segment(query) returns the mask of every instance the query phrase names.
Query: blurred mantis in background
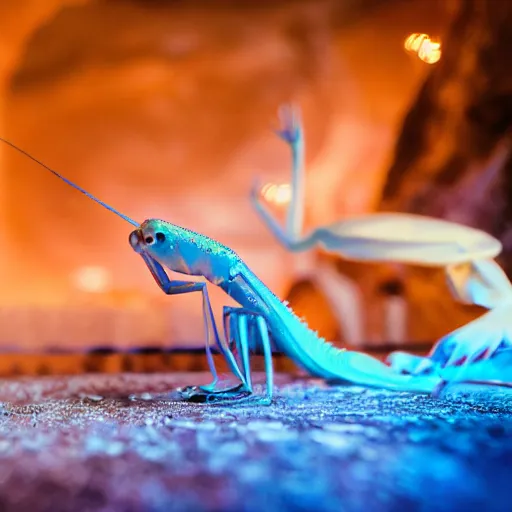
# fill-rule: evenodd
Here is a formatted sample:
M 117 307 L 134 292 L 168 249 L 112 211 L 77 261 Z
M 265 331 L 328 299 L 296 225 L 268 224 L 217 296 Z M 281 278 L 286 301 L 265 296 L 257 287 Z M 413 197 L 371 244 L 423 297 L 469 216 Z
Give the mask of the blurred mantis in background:
M 400 372 L 420 374 L 433 372 L 437 368 L 467 364 L 491 357 L 498 351 L 512 345 L 512 285 L 503 271 L 493 259 L 500 253 L 502 247 L 499 241 L 485 232 L 459 224 L 429 217 L 402 213 L 376 213 L 347 218 L 326 226 L 319 227 L 306 234 L 302 234 L 305 202 L 304 173 L 305 149 L 303 129 L 298 108 L 286 106 L 280 110 L 281 128 L 276 134 L 290 147 L 292 157 L 291 198 L 284 230 L 262 201 L 259 183 L 256 179 L 251 192 L 251 201 L 259 216 L 281 244 L 291 252 L 300 252 L 319 246 L 346 259 L 362 261 L 404 263 L 443 268 L 455 300 L 488 307 L 491 311 L 439 340 L 426 359 L 401 352 L 393 353 L 389 359 L 393 367 Z

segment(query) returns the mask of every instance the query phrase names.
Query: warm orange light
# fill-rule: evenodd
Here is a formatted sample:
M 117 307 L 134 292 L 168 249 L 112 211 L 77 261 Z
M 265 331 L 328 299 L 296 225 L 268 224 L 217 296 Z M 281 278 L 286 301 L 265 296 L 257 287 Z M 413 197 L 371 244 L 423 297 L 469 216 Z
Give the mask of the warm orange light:
M 439 61 L 441 57 L 441 42 L 433 41 L 427 34 L 413 33 L 407 37 L 404 43 L 404 48 L 411 53 L 416 53 L 421 60 L 429 64 L 433 64 Z
M 110 285 L 110 275 L 106 268 L 94 266 L 87 266 L 78 269 L 72 276 L 72 280 L 76 288 L 82 291 L 93 293 L 101 293 L 106 291 Z
M 441 57 L 441 48 L 440 50 L 441 45 L 439 42 L 435 42 L 428 40 L 423 43 L 420 48 L 418 52 L 418 57 L 425 62 L 429 64 L 432 64 L 439 61 Z
M 427 34 L 414 33 L 409 35 L 404 43 L 405 50 L 416 53 L 419 51 L 421 46 L 424 41 L 430 39 Z
M 289 184 L 272 184 L 270 183 L 263 186 L 261 192 L 266 201 L 279 205 L 281 205 L 289 203 L 291 199 L 291 188 Z

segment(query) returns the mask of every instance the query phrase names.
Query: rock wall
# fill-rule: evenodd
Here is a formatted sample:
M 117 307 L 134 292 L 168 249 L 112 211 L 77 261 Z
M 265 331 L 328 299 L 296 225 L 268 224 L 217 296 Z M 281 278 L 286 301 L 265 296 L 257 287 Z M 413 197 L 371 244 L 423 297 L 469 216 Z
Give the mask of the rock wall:
M 452 1 L 452 26 L 445 36 L 443 57 L 429 75 L 404 121 L 384 188 L 382 208 L 435 215 L 481 228 L 500 238 L 505 246 L 503 262 L 508 272 L 512 271 L 511 263 L 512 251 L 510 228 L 512 201 L 510 181 L 512 175 L 509 142 L 510 129 L 512 125 L 512 75 L 508 61 L 512 48 L 512 3 L 489 0 Z
M 340 2 L 333 0 L 244 1 L 149 2 L 140 0 L 56 2 L 33 3 L 33 19 L 18 42 L 4 79 L 3 134 L 31 153 L 136 220 L 156 215 L 214 236 L 235 249 L 276 292 L 282 295 L 293 278 L 298 259 L 285 254 L 252 211 L 247 196 L 255 173 L 275 182 L 288 179 L 289 154 L 270 131 L 278 105 L 292 99 L 302 105 L 307 133 L 308 172 L 307 228 L 331 222 L 346 214 L 370 210 L 378 199 L 389 148 L 401 116 L 429 67 L 403 52 L 403 40 L 411 31 L 439 32 L 443 27 L 442 1 L 409 0 Z M 108 269 L 112 297 L 160 293 L 137 256 L 131 253 L 126 240 L 130 227 L 73 191 L 13 151 L 1 147 L 4 157 L 2 168 L 6 245 L 4 253 L 2 300 L 39 303 L 83 300 L 70 276 L 86 265 Z M 177 338 L 202 339 L 199 300 L 195 296 L 173 301 Z M 217 310 L 226 298 L 212 290 Z M 16 22 L 3 18 L 0 22 L 21 31 Z M 12 16 L 20 15 L 11 2 Z
M 443 54 L 426 79 L 404 120 L 383 190 L 381 209 L 403 211 L 436 216 L 480 228 L 498 237 L 504 245 L 503 255 L 499 259 L 508 274 L 512 276 L 512 239 L 511 234 L 512 206 L 512 162 L 510 150 L 510 129 L 512 125 L 512 75 L 508 59 L 512 51 L 512 3 L 491 0 L 457 0 L 450 3 L 451 26 L 443 38 Z M 406 280 L 410 301 L 416 311 L 411 320 L 416 330 L 442 332 L 448 324 L 460 325 L 482 311 L 478 309 L 454 304 L 442 283 L 442 274 L 431 270 L 407 269 Z

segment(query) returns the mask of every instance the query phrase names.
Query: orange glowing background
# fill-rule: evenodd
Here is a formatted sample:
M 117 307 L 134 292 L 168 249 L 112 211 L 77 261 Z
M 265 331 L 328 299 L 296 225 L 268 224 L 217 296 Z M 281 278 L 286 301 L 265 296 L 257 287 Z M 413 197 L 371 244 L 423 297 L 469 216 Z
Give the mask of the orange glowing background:
M 301 105 L 306 132 L 307 171 L 306 229 L 374 208 L 402 117 L 430 65 L 441 58 L 441 42 L 422 34 L 440 34 L 445 26 L 442 0 L 342 2 L 331 1 L 221 2 L 214 1 L 178 2 L 54 0 L 1 3 L 0 10 L 0 133 L 137 221 L 156 216 L 210 235 L 236 250 L 273 290 L 282 296 L 305 266 L 314 270 L 314 257 L 287 255 L 257 218 L 247 198 L 255 175 L 267 183 L 261 192 L 270 205 L 283 215 L 290 200 L 288 151 L 273 133 L 278 105 L 291 100 Z M 83 307 L 132 308 L 148 320 L 147 339 L 162 339 L 176 344 L 196 343 L 202 336 L 199 296 L 164 297 L 127 241 L 131 227 L 88 200 L 12 150 L 0 144 L 1 214 L 1 304 L 7 307 L 66 308 Z M 211 292 L 216 312 L 228 300 L 215 288 Z M 404 46 L 420 58 L 412 60 L 405 50 Z M 39 343 L 27 334 L 25 343 Z

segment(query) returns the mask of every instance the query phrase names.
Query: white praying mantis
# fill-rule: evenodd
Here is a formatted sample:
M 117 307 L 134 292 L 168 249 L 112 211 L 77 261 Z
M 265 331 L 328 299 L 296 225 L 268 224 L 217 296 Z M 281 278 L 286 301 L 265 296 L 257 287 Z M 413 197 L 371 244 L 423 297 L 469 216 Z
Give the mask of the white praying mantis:
M 285 227 L 281 226 L 262 200 L 259 182 L 255 181 L 251 194 L 251 200 L 257 213 L 278 241 L 289 251 L 302 252 L 318 246 L 345 259 L 360 261 L 400 263 L 443 268 L 453 297 L 460 302 L 482 306 L 491 310 L 482 316 L 441 338 L 435 345 L 427 357 L 420 357 L 402 352 L 393 352 L 387 360 L 398 373 L 427 374 L 442 368 L 467 365 L 489 358 L 512 344 L 512 285 L 504 272 L 494 259 L 503 250 L 500 241 L 483 231 L 460 224 L 426 216 L 401 213 L 375 213 L 343 219 L 330 225 L 319 227 L 306 234 L 302 234 L 304 214 L 304 152 L 304 136 L 298 108 L 287 106 L 280 110 L 282 129 L 276 132 L 288 145 L 292 154 L 291 179 L 291 196 Z

